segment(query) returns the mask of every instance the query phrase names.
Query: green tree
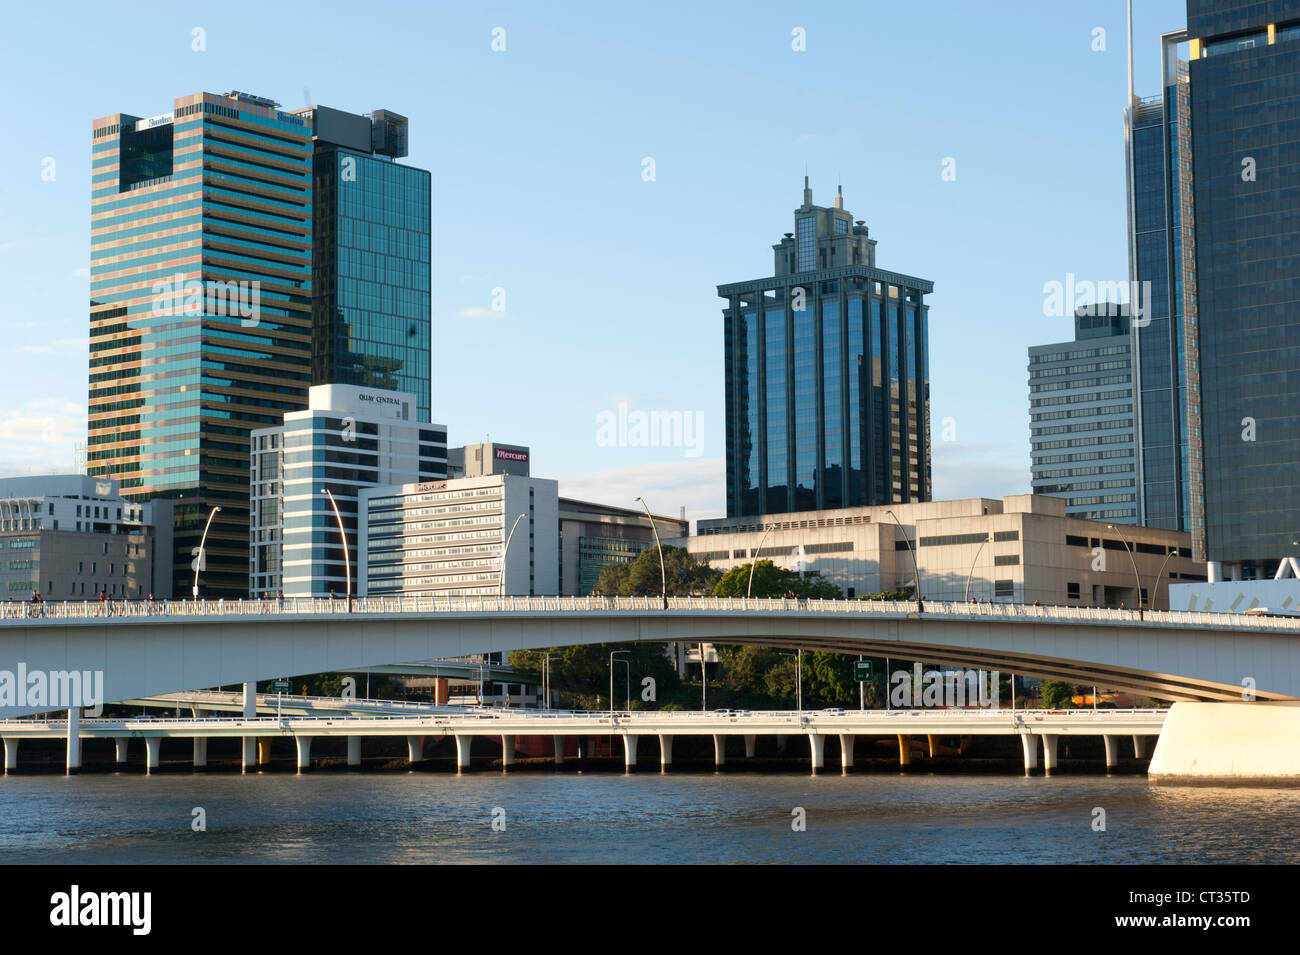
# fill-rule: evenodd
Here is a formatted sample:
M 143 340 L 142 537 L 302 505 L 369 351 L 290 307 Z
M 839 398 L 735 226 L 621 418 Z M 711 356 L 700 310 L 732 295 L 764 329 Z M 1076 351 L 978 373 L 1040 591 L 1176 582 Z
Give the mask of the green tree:
M 718 581 L 713 590 L 713 595 L 719 597 L 744 597 L 748 594 L 754 597 L 782 597 L 789 593 L 804 598 L 840 599 L 844 595 L 837 585 L 816 577 L 806 577 L 793 570 L 777 567 L 771 560 L 763 559 L 754 564 L 747 563 L 727 571 Z M 751 566 L 753 566 L 753 585 L 750 591 L 750 578 Z
M 662 575 L 658 547 L 650 547 L 642 551 L 631 563 L 611 564 L 603 568 L 597 582 L 596 593 L 609 596 L 650 596 L 662 594 L 665 576 L 668 596 L 686 596 L 712 593 L 719 572 L 693 557 L 685 548 L 669 545 L 663 548 L 664 566 Z
M 1045 708 L 1058 709 L 1071 708 L 1075 706 L 1072 697 L 1078 693 L 1078 688 L 1065 682 L 1050 680 L 1044 680 L 1039 685 L 1040 697 Z
M 617 643 L 558 647 L 536 650 L 514 650 L 509 657 L 509 664 L 532 674 L 539 683 L 546 653 L 551 655 L 549 670 L 552 688 L 566 694 L 574 706 L 602 708 L 609 705 L 610 653 L 617 650 L 629 651 L 614 659 L 614 706 L 620 708 L 624 705 L 629 681 L 632 708 L 654 709 L 677 692 L 681 681 L 662 643 Z M 653 679 L 654 700 L 643 700 L 642 695 L 650 688 L 642 683 L 647 676 Z

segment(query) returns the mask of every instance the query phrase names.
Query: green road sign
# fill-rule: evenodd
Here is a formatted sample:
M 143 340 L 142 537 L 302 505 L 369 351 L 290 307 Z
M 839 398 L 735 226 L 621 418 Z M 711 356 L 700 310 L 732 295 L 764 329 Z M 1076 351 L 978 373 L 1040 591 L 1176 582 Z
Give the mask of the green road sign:
M 855 677 L 858 682 L 870 682 L 873 678 L 873 664 L 871 660 L 859 660 L 854 662 L 854 671 Z
M 282 679 L 280 680 L 275 680 L 272 685 L 274 690 L 277 692 L 284 692 L 290 690 L 290 681 Z

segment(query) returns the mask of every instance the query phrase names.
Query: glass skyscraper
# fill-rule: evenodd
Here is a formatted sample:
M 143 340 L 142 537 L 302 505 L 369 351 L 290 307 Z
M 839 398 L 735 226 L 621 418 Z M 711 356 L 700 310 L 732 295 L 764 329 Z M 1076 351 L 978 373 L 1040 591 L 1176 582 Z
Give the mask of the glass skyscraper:
M 117 479 L 124 497 L 140 500 L 163 496 L 175 502 L 175 594 L 189 594 L 201 534 L 213 506 L 221 506 L 209 532 L 200 584 L 203 595 L 243 596 L 248 582 L 249 439 L 251 429 L 279 424 L 285 412 L 304 408 L 311 377 L 312 150 L 310 129 L 301 118 L 278 111 L 274 102 L 240 93 L 200 93 L 176 99 L 171 112 L 146 119 L 119 113 L 93 123 L 88 474 Z
M 931 491 L 928 355 L 928 306 L 923 299 L 934 288 L 930 281 L 876 268 L 874 241 L 861 219 L 855 222 L 838 194 L 833 207 L 815 206 L 806 176 L 802 204 L 795 212 L 795 229 L 775 245 L 775 275 L 769 278 L 719 286 L 718 293 L 724 300 L 727 517 L 929 500 Z
M 308 123 L 314 139 L 313 328 L 313 384 L 346 384 L 416 394 L 418 421 L 430 422 L 431 263 L 431 177 L 428 171 L 393 162 L 407 154 L 408 120 L 385 109 L 359 115 L 316 105 L 295 113 Z

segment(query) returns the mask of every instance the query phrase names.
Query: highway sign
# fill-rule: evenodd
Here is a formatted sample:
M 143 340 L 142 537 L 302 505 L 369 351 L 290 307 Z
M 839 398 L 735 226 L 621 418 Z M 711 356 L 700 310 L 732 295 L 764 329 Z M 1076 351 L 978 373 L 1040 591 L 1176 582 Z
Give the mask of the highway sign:
M 854 662 L 854 671 L 855 679 L 860 682 L 871 682 L 873 678 L 872 660 L 859 660 Z

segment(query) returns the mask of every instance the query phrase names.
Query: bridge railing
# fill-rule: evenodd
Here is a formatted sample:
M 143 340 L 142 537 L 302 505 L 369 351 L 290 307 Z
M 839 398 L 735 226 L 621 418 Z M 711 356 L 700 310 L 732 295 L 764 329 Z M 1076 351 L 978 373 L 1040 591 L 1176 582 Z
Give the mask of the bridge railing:
M 1038 619 L 1059 622 L 1085 621 L 1187 627 L 1219 627 L 1300 632 L 1300 619 L 1181 611 L 1144 611 L 1094 607 L 1052 606 L 924 600 L 921 612 L 916 601 L 786 598 L 619 596 L 426 596 L 236 599 L 8 602 L 0 603 L 0 623 L 53 620 L 124 619 L 284 615 L 317 617 L 452 613 L 483 614 L 658 612 L 789 614 L 849 614 L 869 616 L 916 616 L 996 621 Z

